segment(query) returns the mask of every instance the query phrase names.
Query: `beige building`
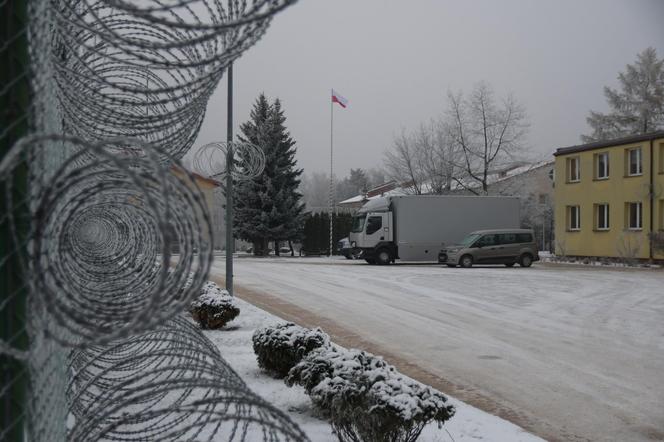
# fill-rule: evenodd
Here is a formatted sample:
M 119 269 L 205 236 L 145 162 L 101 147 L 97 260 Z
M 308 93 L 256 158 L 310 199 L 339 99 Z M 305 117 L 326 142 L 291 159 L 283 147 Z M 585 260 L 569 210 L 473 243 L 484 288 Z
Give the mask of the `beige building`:
M 664 229 L 664 131 L 557 149 L 555 153 L 555 184 L 556 253 L 562 255 L 598 257 L 633 258 L 663 260 L 664 256 L 662 241 Z

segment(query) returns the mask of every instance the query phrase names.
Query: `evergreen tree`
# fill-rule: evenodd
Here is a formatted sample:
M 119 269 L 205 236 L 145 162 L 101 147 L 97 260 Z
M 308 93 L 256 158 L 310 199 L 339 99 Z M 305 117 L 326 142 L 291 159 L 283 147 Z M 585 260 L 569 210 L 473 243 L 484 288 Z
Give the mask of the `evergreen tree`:
M 652 48 L 648 48 L 637 56 L 636 64 L 626 66 L 626 71 L 619 74 L 620 90 L 604 87 L 604 93 L 611 111 L 605 114 L 591 111 L 587 121 L 592 129 L 592 134 L 581 137 L 584 142 L 597 141 L 650 132 L 664 128 L 664 59 L 658 60 L 656 50 Z
M 254 244 L 254 254 L 267 254 L 269 241 L 274 241 L 276 254 L 280 253 L 278 249 L 279 242 L 295 240 L 301 238 L 304 212 L 304 207 L 301 201 L 302 196 L 298 191 L 302 170 L 297 168 L 295 156 L 296 152 L 295 143 L 285 126 L 286 118 L 278 98 L 271 105 L 265 95 L 260 94 L 250 114 L 250 119 L 241 125 L 240 129 L 242 134 L 238 137 L 241 141 L 255 144 L 263 150 L 266 160 L 265 168 L 262 174 L 255 179 L 239 183 L 235 199 L 235 215 L 234 220 L 236 237 L 250 241 Z

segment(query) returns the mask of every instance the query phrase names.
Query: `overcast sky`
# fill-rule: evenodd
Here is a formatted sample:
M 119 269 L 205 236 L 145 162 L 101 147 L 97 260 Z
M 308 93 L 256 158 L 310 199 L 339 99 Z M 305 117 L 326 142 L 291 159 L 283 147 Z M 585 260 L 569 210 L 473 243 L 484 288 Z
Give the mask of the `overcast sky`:
M 664 0 L 476 0 L 472 1 L 414 0 L 302 0 L 275 17 L 264 38 L 235 63 L 235 127 L 248 118 L 251 106 L 260 92 L 282 100 L 291 134 L 297 142 L 298 164 L 308 172 L 329 170 L 330 122 L 330 87 L 350 100 L 347 110 L 334 106 L 335 175 L 345 176 L 351 167 L 369 168 L 383 165 L 383 152 L 390 146 L 394 135 L 444 112 L 447 90 L 469 91 L 478 81 L 489 81 L 499 97 L 511 91 L 527 109 L 531 125 L 528 140 L 532 158 L 547 158 L 555 148 L 579 143 L 579 134 L 589 131 L 584 120 L 589 110 L 606 110 L 602 86 L 617 86 L 616 75 L 646 47 L 655 46 L 661 59 L 664 55 Z M 226 139 L 226 82 L 225 77 L 209 103 L 206 118 L 195 146 Z

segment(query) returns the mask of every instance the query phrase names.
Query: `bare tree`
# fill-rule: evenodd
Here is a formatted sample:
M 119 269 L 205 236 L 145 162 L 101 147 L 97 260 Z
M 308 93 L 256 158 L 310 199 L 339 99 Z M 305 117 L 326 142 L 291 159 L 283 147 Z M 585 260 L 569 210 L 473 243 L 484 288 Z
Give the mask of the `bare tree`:
M 499 102 L 496 99 L 492 88 L 486 83 L 479 83 L 466 100 L 461 92 L 456 94 L 448 93 L 449 105 L 446 122 L 449 133 L 462 152 L 462 166 L 467 178 L 462 180 L 456 179 L 459 185 L 476 194 L 488 194 L 489 176 L 493 168 L 507 161 L 513 161 L 523 148 L 523 142 L 527 131 L 526 114 L 525 109 L 511 94 Z
M 385 164 L 389 177 L 402 184 L 408 190 L 417 195 L 422 194 L 422 189 L 423 175 L 419 165 L 418 153 L 412 136 L 408 135 L 404 129 L 401 134 L 395 137 L 392 148 L 385 153 Z
M 433 194 L 442 194 L 449 193 L 452 188 L 453 181 L 458 169 L 456 165 L 460 160 L 460 150 L 448 133 L 443 122 L 431 120 L 428 124 L 421 124 L 417 130 L 410 134 L 402 131 L 401 135 L 395 138 L 393 148 L 386 153 L 385 160 L 386 167 L 391 178 L 397 181 L 416 194 L 428 193 Z

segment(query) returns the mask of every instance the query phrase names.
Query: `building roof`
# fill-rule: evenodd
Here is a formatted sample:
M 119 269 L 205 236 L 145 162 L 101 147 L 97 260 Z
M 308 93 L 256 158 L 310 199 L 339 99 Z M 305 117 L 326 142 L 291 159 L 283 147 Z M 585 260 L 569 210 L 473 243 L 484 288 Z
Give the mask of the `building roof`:
M 182 166 L 172 165 L 171 168 L 175 173 L 190 174 L 196 182 L 201 183 L 205 183 L 211 186 L 217 187 L 221 187 L 221 182 L 214 179 L 203 176 L 197 173 L 183 168 Z
M 487 178 L 487 184 L 492 185 L 526 174 L 546 166 L 553 166 L 554 160 L 545 160 L 533 163 L 519 162 L 503 166 L 499 169 L 490 171 Z M 371 200 L 385 196 L 406 196 L 411 194 L 406 189 L 413 184 L 408 182 L 398 185 L 395 181 L 390 181 L 374 188 L 370 190 L 365 194 L 360 194 L 337 203 L 342 206 L 353 205 L 360 203 L 365 203 Z M 453 184 L 452 191 L 459 191 L 469 189 L 475 189 L 481 187 L 477 181 L 468 178 L 462 179 Z M 426 195 L 432 192 L 430 183 L 425 182 L 421 184 L 421 191 L 422 195 Z
M 531 172 L 540 169 L 540 168 L 554 165 L 554 160 L 544 160 L 532 163 L 519 162 L 504 166 L 502 168 L 489 171 L 487 178 L 487 183 L 489 186 L 497 184 Z M 453 190 L 458 191 L 473 189 L 479 189 L 482 185 L 470 177 L 458 180 L 454 185 Z
M 365 201 L 366 199 L 365 195 L 356 195 L 356 196 L 349 198 L 338 203 L 339 205 L 350 204 L 359 203 Z
M 652 132 L 645 134 L 641 134 L 609 140 L 599 141 L 580 145 L 558 148 L 554 154 L 556 156 L 586 151 L 627 144 L 653 140 L 660 138 L 664 138 L 664 130 L 660 131 Z

